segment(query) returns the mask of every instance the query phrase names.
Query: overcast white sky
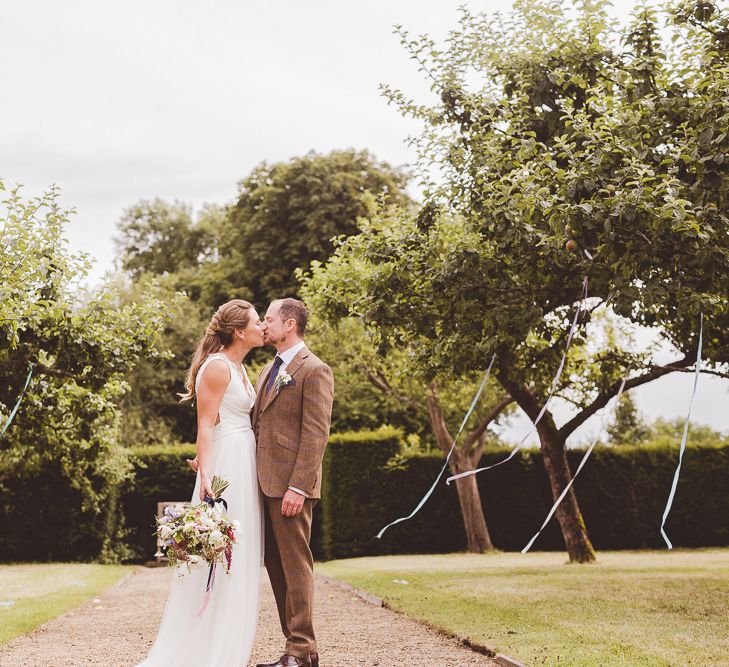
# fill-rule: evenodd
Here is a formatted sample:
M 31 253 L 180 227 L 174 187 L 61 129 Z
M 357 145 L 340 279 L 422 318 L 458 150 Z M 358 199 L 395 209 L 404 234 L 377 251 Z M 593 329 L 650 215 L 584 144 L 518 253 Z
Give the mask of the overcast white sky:
M 403 140 L 417 129 L 386 104 L 378 93 L 378 83 L 387 82 L 421 99 L 428 95 L 427 85 L 392 34 L 392 26 L 398 22 L 415 34 L 426 32 L 438 38 L 455 26 L 460 0 L 376 0 L 367 3 L 323 0 L 236 0 L 129 0 L 123 4 L 90 0 L 22 0 L 0 8 L 0 55 L 3 97 L 0 128 L 0 174 L 8 184 L 24 183 L 27 194 L 37 194 L 53 182 L 62 188 L 64 203 L 79 210 L 68 231 L 72 248 L 89 252 L 97 261 L 92 277 L 99 278 L 115 262 L 111 240 L 122 209 L 142 198 L 178 199 L 199 207 L 203 202 L 226 203 L 235 198 L 236 183 L 261 161 L 285 160 L 313 149 L 320 152 L 349 147 L 370 149 L 378 158 L 400 166 L 410 163 L 414 156 Z M 692 378 L 683 375 L 660 380 L 637 392 L 639 407 L 650 416 L 685 416 Z M 701 381 L 694 412 L 695 420 L 729 432 L 728 382 L 704 376 Z M 471 9 L 508 9 L 510 2 L 468 2 Z M 616 0 L 614 12 L 626 17 L 634 2 Z M 512 437 L 522 436 L 525 424 L 522 420 L 509 430 Z

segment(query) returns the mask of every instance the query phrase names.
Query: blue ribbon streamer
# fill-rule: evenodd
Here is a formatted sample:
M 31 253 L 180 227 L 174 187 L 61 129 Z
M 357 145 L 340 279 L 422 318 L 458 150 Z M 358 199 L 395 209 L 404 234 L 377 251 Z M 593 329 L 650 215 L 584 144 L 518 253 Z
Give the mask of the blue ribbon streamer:
M 541 526 L 525 547 L 520 551 L 525 554 L 531 547 L 551 519 L 559 505 L 567 494 L 572 485 L 587 461 L 593 450 L 597 444 L 604 429 L 604 423 L 593 442 L 586 452 L 572 477 L 560 495 L 554 503 L 546 518 Z M 616 395 L 615 400 L 619 400 L 624 390 L 626 380 L 624 378 Z
M 683 456 L 685 451 L 689 427 L 689 422 L 693 404 L 697 389 L 697 385 L 700 372 L 702 359 L 701 360 L 703 340 L 703 313 L 700 314 L 700 328 L 693 387 L 687 415 L 685 422 L 680 446 L 679 459 L 674 475 L 671 488 L 665 509 L 662 516 L 660 531 L 668 548 L 672 550 L 673 546 L 665 531 L 665 524 L 673 503 L 681 468 Z
M 528 438 L 536 429 L 538 424 L 546 412 L 548 405 L 556 389 L 566 364 L 567 354 L 577 329 L 579 317 L 584 308 L 588 293 L 588 279 L 585 275 L 583 282 L 579 303 L 572 322 L 560 364 L 552 382 L 549 393 L 544 404 L 533 423 L 530 429 L 507 457 L 498 462 L 484 467 L 471 470 L 448 477 L 446 481 L 448 485 L 457 479 L 476 474 L 494 468 L 507 462 L 513 458 L 523 446 Z
M 399 518 L 388 524 L 375 536 L 380 539 L 387 529 L 396 524 L 411 519 L 422 507 L 431 495 L 446 470 L 458 439 L 477 404 L 489 377 L 496 355 L 495 353 L 491 359 L 486 372 L 476 393 L 453 441 L 442 468 L 432 485 L 414 509 L 408 516 Z
M 0 432 L 0 438 L 2 438 L 12 422 L 18 410 L 25 393 L 29 385 L 33 372 L 34 364 L 30 361 L 28 365 L 29 370 L 24 387 L 23 388 L 13 409 L 7 419 L 5 424 Z

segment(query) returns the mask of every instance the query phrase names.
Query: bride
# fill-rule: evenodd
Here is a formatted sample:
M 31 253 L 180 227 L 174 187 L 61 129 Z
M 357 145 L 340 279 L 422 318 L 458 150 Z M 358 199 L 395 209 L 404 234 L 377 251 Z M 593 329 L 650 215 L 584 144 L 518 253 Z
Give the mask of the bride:
M 264 328 L 254 307 L 246 301 L 235 299 L 221 306 L 215 314 L 193 357 L 185 385 L 187 392 L 181 400 L 195 400 L 197 405 L 197 476 L 192 502 L 201 502 L 210 491 L 212 478 L 217 474 L 229 481 L 230 485 L 223 495 L 228 505 L 227 515 L 241 524 L 234 547 L 230 574 L 219 571 L 207 609 L 199 615 L 209 569 L 204 562 L 194 565 L 188 574 L 186 565 L 181 566 L 180 576 L 174 574 L 168 599 L 156 640 L 147 657 L 138 667 L 241 667 L 247 664 L 253 645 L 258 618 L 261 569 L 263 557 L 263 514 L 256 469 L 255 439 L 249 415 L 257 396 L 241 362 L 254 347 L 262 346 Z

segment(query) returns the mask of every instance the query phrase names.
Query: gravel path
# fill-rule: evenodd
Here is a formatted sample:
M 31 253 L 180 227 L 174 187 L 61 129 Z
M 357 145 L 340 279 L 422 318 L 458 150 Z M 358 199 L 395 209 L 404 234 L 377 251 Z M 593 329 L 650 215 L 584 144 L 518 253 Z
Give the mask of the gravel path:
M 163 610 L 171 574 L 166 568 L 137 568 L 124 580 L 100 596 L 33 631 L 0 647 L 0 667 L 80 667 L 84 666 L 129 667 L 142 659 L 151 645 Z M 315 619 L 322 667 L 344 667 L 352 665 L 427 667 L 434 664 L 440 667 L 482 665 L 497 665 L 493 661 L 432 630 L 389 610 L 368 604 L 355 595 L 322 578 L 316 578 Z M 261 613 L 253 655 L 254 661 L 275 659 L 281 652 L 284 642 L 281 633 L 268 580 L 263 583 Z

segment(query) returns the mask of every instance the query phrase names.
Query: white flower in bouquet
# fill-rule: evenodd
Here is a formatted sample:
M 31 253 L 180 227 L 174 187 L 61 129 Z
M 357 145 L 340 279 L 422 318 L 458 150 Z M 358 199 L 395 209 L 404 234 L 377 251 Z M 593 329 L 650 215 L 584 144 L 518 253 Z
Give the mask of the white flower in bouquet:
M 164 516 L 167 517 L 166 521 L 177 519 L 185 513 L 185 505 L 181 504 L 167 506 L 164 511 Z

